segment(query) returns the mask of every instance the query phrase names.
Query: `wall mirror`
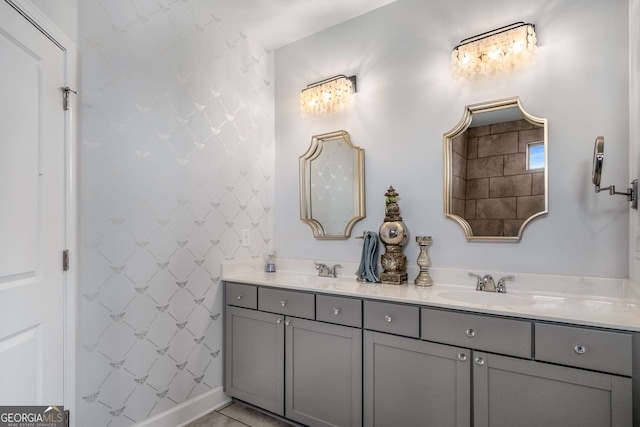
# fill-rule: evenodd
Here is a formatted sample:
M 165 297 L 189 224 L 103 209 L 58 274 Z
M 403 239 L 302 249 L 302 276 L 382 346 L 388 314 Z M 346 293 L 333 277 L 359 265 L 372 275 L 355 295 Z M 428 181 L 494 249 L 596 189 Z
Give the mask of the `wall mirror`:
M 311 227 L 314 237 L 320 239 L 349 239 L 353 225 L 365 217 L 364 178 L 364 150 L 352 144 L 348 132 L 341 130 L 313 136 L 308 151 L 299 158 L 300 200 L 300 218 Z
M 524 110 L 518 97 L 466 106 L 460 123 L 444 135 L 444 214 L 461 225 L 468 240 L 499 241 L 519 241 L 526 226 L 534 219 L 548 213 L 548 132 L 546 119 L 532 116 Z
M 596 193 L 600 193 L 602 191 L 608 190 L 610 195 L 622 195 L 627 197 L 627 199 L 631 204 L 631 208 L 638 210 L 638 179 L 634 179 L 631 183 L 631 187 L 627 188 L 627 192 L 620 192 L 616 191 L 616 188 L 613 184 L 602 189 L 600 185 L 604 159 L 604 137 L 598 136 L 595 141 L 593 157 L 592 178 L 592 183 L 594 184 Z

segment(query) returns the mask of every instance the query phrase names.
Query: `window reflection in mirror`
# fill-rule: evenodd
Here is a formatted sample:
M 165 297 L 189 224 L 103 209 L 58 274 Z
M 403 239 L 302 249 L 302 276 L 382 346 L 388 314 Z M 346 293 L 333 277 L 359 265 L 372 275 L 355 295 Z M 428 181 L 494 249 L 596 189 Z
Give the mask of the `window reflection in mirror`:
M 458 126 L 445 135 L 445 215 L 457 221 L 463 228 L 468 240 L 519 240 L 526 225 L 533 219 L 547 212 L 546 127 L 546 120 L 531 116 L 523 110 L 517 98 L 467 106 L 462 120 Z
M 527 170 L 531 171 L 544 169 L 544 142 L 542 141 L 534 142 L 527 144 L 527 159 L 526 163 L 527 165 Z

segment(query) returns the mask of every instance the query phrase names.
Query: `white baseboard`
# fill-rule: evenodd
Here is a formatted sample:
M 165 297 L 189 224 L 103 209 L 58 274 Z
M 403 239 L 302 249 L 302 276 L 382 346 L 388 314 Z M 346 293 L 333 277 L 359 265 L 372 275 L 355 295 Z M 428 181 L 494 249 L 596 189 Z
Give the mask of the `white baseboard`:
M 136 424 L 132 427 L 182 427 L 196 420 L 230 402 L 230 398 L 223 392 L 222 386 L 220 386 L 163 412 Z

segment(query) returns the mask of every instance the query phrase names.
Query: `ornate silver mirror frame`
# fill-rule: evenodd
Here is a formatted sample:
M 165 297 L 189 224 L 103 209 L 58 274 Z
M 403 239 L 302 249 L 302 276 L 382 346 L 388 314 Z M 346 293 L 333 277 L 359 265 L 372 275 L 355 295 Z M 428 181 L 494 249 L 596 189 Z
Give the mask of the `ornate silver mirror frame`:
M 364 174 L 364 149 L 353 145 L 348 132 L 341 130 L 313 136 L 307 152 L 299 157 L 300 218 L 311 227 L 314 237 L 318 239 L 349 239 L 354 224 L 365 217 Z
M 532 220 L 548 213 L 548 128 L 546 119 L 533 116 L 525 111 L 518 97 L 505 99 L 467 106 L 459 123 L 444 135 L 444 215 L 460 224 L 468 240 L 513 242 L 520 240 L 524 229 Z

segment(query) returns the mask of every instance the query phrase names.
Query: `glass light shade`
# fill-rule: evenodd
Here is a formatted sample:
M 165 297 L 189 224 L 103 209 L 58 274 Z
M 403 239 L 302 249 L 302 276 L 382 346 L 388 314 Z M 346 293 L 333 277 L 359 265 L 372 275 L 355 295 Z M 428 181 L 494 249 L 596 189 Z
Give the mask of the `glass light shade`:
M 316 83 L 310 85 L 301 91 L 300 96 L 300 106 L 301 114 L 306 117 L 325 115 L 330 114 L 352 103 L 355 90 L 355 76 L 350 77 L 342 76 L 337 76 L 332 78 Z
M 531 24 L 518 23 L 474 37 L 467 39 L 454 49 L 451 56 L 451 64 L 454 77 L 474 81 L 499 74 L 509 72 L 519 66 L 534 61 L 537 49 L 537 40 L 535 32 L 535 27 Z

